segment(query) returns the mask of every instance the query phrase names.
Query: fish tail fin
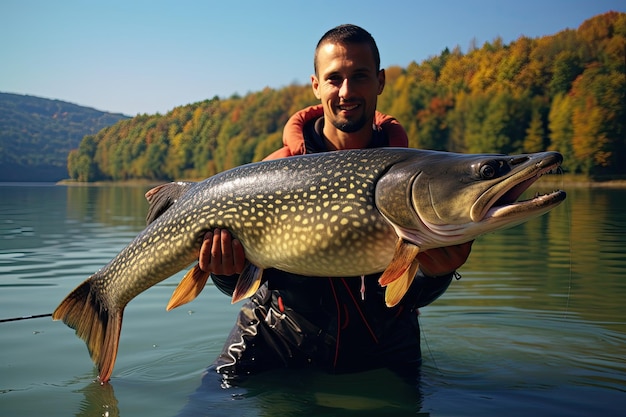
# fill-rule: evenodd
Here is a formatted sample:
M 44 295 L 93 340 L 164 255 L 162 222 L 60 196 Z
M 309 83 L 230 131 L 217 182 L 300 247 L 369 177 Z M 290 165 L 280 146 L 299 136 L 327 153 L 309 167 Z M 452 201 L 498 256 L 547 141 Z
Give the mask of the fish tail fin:
M 264 270 L 248 262 L 244 270 L 240 275 L 233 293 L 231 302 L 233 304 L 245 298 L 251 297 L 256 292 L 260 286 Z
M 412 243 L 407 242 L 400 238 L 397 242 L 395 251 L 392 260 L 379 279 L 379 284 L 382 286 L 386 286 L 400 278 L 411 266 L 416 258 L 420 248 Z
M 170 299 L 166 308 L 167 312 L 189 302 L 196 298 L 204 288 L 208 280 L 210 274 L 200 269 L 199 265 L 196 265 L 189 271 L 185 275 L 175 290 Z
M 93 361 L 97 366 L 101 383 L 107 382 L 111 376 L 117 355 L 123 315 L 123 309 L 108 308 L 97 296 L 92 288 L 90 279 L 88 279 L 68 295 L 55 310 L 52 316 L 53 320 L 61 320 L 71 328 L 75 329 L 77 336 L 84 340 Z

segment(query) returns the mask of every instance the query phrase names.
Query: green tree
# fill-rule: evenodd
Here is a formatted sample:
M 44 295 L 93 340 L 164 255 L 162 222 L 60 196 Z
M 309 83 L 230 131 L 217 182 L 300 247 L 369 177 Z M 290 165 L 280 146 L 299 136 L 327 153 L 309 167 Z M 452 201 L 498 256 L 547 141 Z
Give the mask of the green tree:
M 143 177 L 149 179 L 164 179 L 171 180 L 164 171 L 165 163 L 167 157 L 168 145 L 165 135 L 162 135 L 152 143 L 147 149 L 144 165 L 141 169 Z
M 460 115 L 457 115 L 455 122 L 462 121 L 463 128 L 463 141 L 466 147 L 466 151 L 472 153 L 480 153 L 487 152 L 496 146 L 488 145 L 484 138 L 483 125 L 487 116 L 487 107 L 490 102 L 490 98 L 486 93 L 478 94 L 476 93 L 466 97 L 463 103 L 463 107 L 459 109 Z
M 546 149 L 544 137 L 544 127 L 541 115 L 539 109 L 533 109 L 531 119 L 528 127 L 526 131 L 526 136 L 524 140 L 523 148 L 524 152 L 530 153 L 543 151 Z
M 95 156 L 97 146 L 95 137 L 92 135 L 87 135 L 82 140 L 77 151 L 71 152 L 68 158 L 68 169 L 71 178 L 75 179 L 82 182 L 87 182 L 92 181 L 98 178 L 98 172 L 96 164 L 94 162 L 94 154 Z
M 571 88 L 571 86 L 576 77 L 581 74 L 583 70 L 583 66 L 580 58 L 575 51 L 566 50 L 557 55 L 553 64 L 553 75 L 548 87 L 551 96 L 568 92 Z
M 79 154 L 77 149 L 75 149 L 70 151 L 68 155 L 67 162 L 69 178 L 72 179 L 77 179 L 79 175 L 78 164 Z

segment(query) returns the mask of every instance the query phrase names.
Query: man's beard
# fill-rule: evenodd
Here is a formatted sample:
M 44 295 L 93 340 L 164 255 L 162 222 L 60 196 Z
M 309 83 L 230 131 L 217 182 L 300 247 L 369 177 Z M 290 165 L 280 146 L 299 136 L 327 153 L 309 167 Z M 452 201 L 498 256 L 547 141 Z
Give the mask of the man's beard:
M 354 120 L 350 120 L 342 119 L 344 120 L 333 119 L 331 123 L 332 123 L 334 127 L 345 133 L 352 133 L 358 131 L 365 126 L 367 120 L 365 116 L 363 116 L 358 119 Z

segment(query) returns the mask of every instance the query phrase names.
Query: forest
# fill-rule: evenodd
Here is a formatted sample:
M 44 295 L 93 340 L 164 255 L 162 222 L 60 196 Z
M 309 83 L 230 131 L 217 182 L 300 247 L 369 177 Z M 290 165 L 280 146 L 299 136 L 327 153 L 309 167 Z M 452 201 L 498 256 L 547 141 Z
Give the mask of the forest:
M 564 171 L 596 180 L 626 178 L 626 13 L 610 12 L 587 19 L 576 29 L 566 29 L 553 35 L 536 38 L 522 36 L 507 45 L 499 37 L 480 46 L 472 44 L 465 53 L 457 45 L 419 63 L 413 62 L 405 68 L 391 67 L 385 69 L 387 78 L 385 90 L 379 99 L 378 110 L 396 117 L 408 131 L 411 147 L 469 153 L 524 153 L 555 149 L 565 156 Z M 282 145 L 282 129 L 289 116 L 303 107 L 317 103 L 309 85 L 292 85 L 279 89 L 268 88 L 242 96 L 218 97 L 175 108 L 164 115 L 142 115 L 122 121 L 83 138 L 78 148 L 68 154 L 68 173 L 73 180 L 82 181 L 145 179 L 152 180 L 199 179 L 248 162 L 260 160 Z

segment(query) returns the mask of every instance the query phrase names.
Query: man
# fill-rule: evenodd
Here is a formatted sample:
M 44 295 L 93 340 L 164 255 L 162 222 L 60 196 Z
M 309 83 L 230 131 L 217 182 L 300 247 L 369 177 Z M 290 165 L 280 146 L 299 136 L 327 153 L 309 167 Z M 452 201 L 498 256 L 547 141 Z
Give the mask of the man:
M 277 367 L 314 367 L 336 372 L 358 371 L 382 367 L 411 372 L 416 371 L 421 363 L 420 336 L 417 317 L 419 308 L 432 302 L 447 289 L 457 268 L 465 262 L 471 250 L 471 243 L 419 253 L 420 269 L 411 287 L 401 302 L 391 309 L 385 306 L 383 289 L 377 284 L 379 274 L 365 277 L 325 278 L 299 276 L 276 270 L 267 270 L 264 275 L 266 281 L 252 298 L 243 305 L 236 324 L 215 364 L 217 371 L 225 375 L 239 376 Z M 314 66 L 315 74 L 311 76 L 312 90 L 322 104 L 300 111 L 290 119 L 284 130 L 284 146 L 267 158 L 271 159 L 306 153 L 385 146 L 409 146 L 404 129 L 392 118 L 376 111 L 377 99 L 385 86 L 385 71 L 380 69 L 380 57 L 375 41 L 368 32 L 355 25 L 341 25 L 327 32 L 320 40 L 315 51 Z M 216 230 L 206 234 L 199 258 L 200 268 L 211 273 L 217 287 L 227 294 L 232 293 L 237 277 L 245 265 L 245 254 L 241 244 L 225 230 Z

